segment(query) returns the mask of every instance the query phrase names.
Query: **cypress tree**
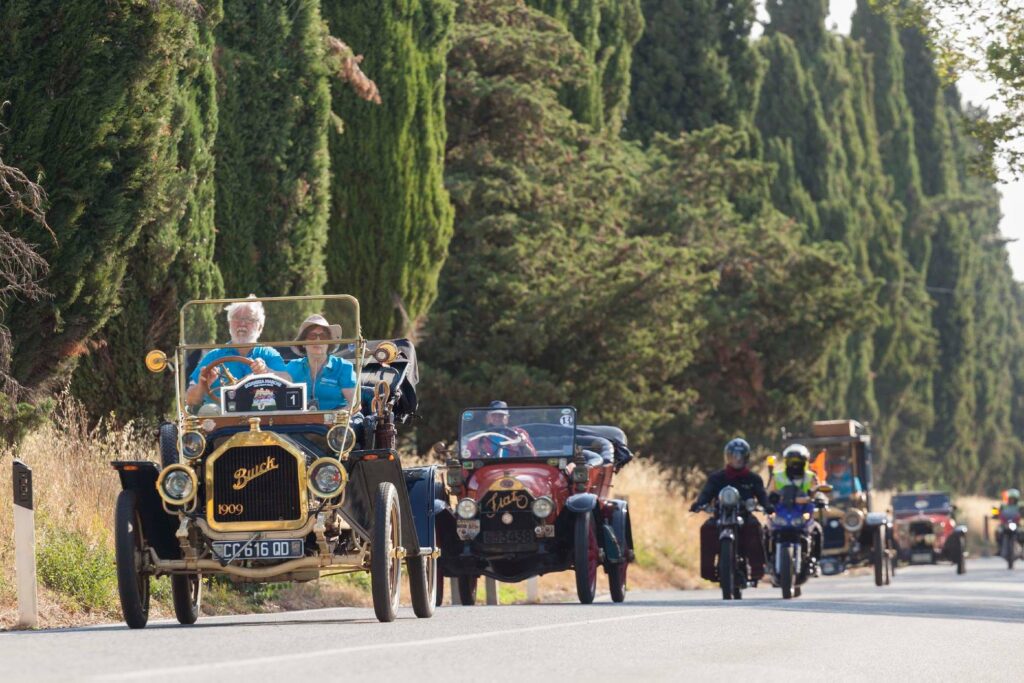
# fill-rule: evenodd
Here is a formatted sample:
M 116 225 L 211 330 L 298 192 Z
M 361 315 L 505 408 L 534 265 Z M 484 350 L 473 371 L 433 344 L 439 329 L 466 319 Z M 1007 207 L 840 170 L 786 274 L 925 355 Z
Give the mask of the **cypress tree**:
M 191 18 L 177 8 L 141 0 L 106 3 L 69 3 L 46 0 L 11 0 L 0 9 L 0 98 L 11 101 L 0 116 L 14 135 L 5 142 L 6 161 L 20 167 L 31 178 L 39 178 L 49 196 L 48 221 L 54 235 L 29 222 L 14 224 L 26 241 L 37 245 L 51 268 L 41 285 L 53 296 L 40 302 L 15 302 L 4 315 L 12 334 L 12 376 L 38 400 L 66 376 L 83 350 L 83 342 L 104 326 L 117 309 L 129 258 L 143 228 L 161 219 L 165 212 L 174 171 L 163 152 L 168 148 L 184 46 L 182 35 L 190 30 Z
M 327 133 L 331 115 L 324 28 L 317 0 L 267 0 L 260 2 L 224 1 L 224 19 L 216 29 L 217 51 L 219 128 L 216 149 L 216 258 L 223 275 L 225 292 L 228 296 L 314 294 L 321 293 L 325 282 L 324 250 L 326 245 L 330 184 Z
M 743 128 L 757 108 L 757 81 L 760 69 L 760 60 L 750 41 L 749 35 L 755 18 L 754 0 L 721 3 L 714 0 L 644 0 L 642 7 L 647 29 L 636 46 L 633 61 L 632 94 L 627 132 L 629 136 L 646 142 L 658 131 L 671 135 L 720 123 Z
M 438 274 L 446 257 L 452 230 L 453 212 L 443 180 L 445 139 L 445 70 L 453 8 L 451 0 L 400 0 L 394 3 L 324 1 L 323 13 L 333 33 L 343 37 L 356 53 L 364 55 L 363 67 L 378 83 L 382 104 L 369 103 L 341 90 L 333 93 L 333 111 L 345 121 L 348 132 L 331 131 L 330 144 L 332 171 L 328 280 L 331 291 L 352 293 L 360 299 L 364 331 L 371 336 L 408 335 L 436 298 Z
M 618 134 L 629 105 L 630 93 L 630 76 L 634 47 L 644 31 L 644 22 L 640 0 L 527 0 L 527 4 L 540 10 L 557 19 L 566 26 L 588 57 L 588 76 L 583 82 L 566 85 L 562 93 L 562 100 L 573 112 L 577 120 L 589 124 L 597 130 L 607 129 L 613 136 Z
M 170 133 L 159 153 L 169 170 L 162 215 L 143 227 L 138 243 L 129 254 L 119 311 L 89 344 L 90 351 L 75 372 L 72 390 L 95 415 L 113 411 L 127 417 L 159 417 L 170 407 L 174 393 L 171 373 L 151 375 L 139 361 L 149 349 L 158 348 L 168 351 L 177 344 L 178 309 L 186 300 L 217 297 L 222 294 L 221 274 L 214 261 L 214 173 L 213 152 L 217 127 L 216 85 L 212 59 L 214 28 L 222 16 L 221 2 L 206 2 L 204 9 L 180 34 L 183 51 L 176 83 L 177 92 L 169 121 Z

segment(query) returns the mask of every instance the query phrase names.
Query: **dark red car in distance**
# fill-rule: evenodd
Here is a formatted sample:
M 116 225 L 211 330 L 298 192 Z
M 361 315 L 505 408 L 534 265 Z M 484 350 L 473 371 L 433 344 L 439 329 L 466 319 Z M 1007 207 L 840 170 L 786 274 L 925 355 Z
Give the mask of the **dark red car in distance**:
M 898 550 L 898 559 L 909 564 L 935 564 L 941 561 L 953 562 L 959 575 L 965 572 L 967 526 L 957 524 L 954 518 L 955 509 L 947 492 L 905 492 L 894 495 L 891 501 L 895 538 Z

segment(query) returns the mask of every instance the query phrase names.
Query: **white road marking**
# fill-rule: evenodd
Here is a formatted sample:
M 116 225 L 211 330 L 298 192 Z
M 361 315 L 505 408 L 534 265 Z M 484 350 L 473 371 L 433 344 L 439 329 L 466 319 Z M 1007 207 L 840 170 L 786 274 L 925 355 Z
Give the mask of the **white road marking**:
M 156 676 L 175 676 L 193 673 L 206 674 L 218 669 L 235 669 L 242 666 L 260 666 L 296 660 L 308 660 L 314 657 L 323 657 L 402 647 L 428 646 L 482 639 L 497 636 L 530 633 L 607 623 L 715 611 L 719 608 L 685 609 L 567 622 L 434 638 L 369 644 L 349 647 L 300 652 L 264 657 L 142 670 L 96 676 L 89 679 L 95 681 L 115 681 L 143 679 Z

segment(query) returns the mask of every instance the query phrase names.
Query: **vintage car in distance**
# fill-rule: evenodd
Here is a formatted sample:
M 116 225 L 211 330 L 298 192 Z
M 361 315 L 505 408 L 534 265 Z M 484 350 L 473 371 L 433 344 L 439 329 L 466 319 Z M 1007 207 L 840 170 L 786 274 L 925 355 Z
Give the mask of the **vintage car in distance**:
M 627 448 L 625 435 L 618 427 L 577 425 L 576 410 L 569 406 L 472 408 L 462 411 L 458 441 L 447 464 L 447 483 L 457 503 L 437 516 L 441 575 L 456 577 L 460 602 L 467 606 L 475 603 L 478 579 L 481 575 L 505 582 L 516 582 L 547 573 L 574 569 L 578 599 L 585 605 L 595 600 L 598 566 L 604 566 L 613 602 L 624 601 L 628 566 L 635 556 L 627 500 L 610 498 L 613 473 L 632 457 Z
M 157 373 L 169 368 L 174 373 L 177 421 L 163 424 L 159 433 L 160 466 L 150 461 L 114 461 L 122 487 L 115 509 L 115 555 L 122 616 L 130 628 L 143 628 L 148 621 L 151 578 L 170 575 L 175 616 L 182 625 L 198 620 L 203 577 L 226 576 L 233 582 L 309 581 L 327 573 L 369 571 L 375 614 L 380 621 L 393 621 L 398 609 L 402 563 L 408 567 L 413 610 L 419 618 L 433 615 L 436 586 L 435 502 L 444 492 L 436 466 L 403 470 L 395 448 L 396 426 L 415 411 L 417 374 L 414 348 L 407 340 L 369 342 L 361 337 L 358 301 L 349 295 L 191 301 L 180 312 L 180 339 L 172 359 L 159 350 L 147 354 L 146 367 Z M 342 367 L 357 384 L 339 408 L 319 409 L 303 382 L 292 382 L 270 371 L 253 374 L 253 349 L 239 346 L 217 341 L 229 338 L 224 311 L 232 305 L 245 304 L 252 317 L 256 300 L 265 319 L 258 347 L 271 347 L 301 363 L 305 347 L 318 343 Z M 202 356 L 223 348 L 205 366 L 218 372 L 205 396 L 186 402 L 186 388 Z M 298 325 L 311 313 L 321 314 L 333 324 L 330 339 L 294 341 Z
M 829 506 L 821 512 L 822 535 L 821 572 L 826 575 L 840 574 L 848 568 L 865 565 L 873 567 L 875 584 L 881 586 L 889 584 L 895 555 L 892 538 L 892 524 L 886 512 L 873 512 L 871 438 L 864 426 L 855 420 L 830 420 L 813 422 L 810 437 L 798 437 L 784 433 L 783 448 L 795 443 L 804 444 L 812 454 L 812 467 L 832 490 L 829 497 Z
M 965 570 L 967 526 L 955 523 L 954 508 L 947 492 L 905 492 L 896 494 L 890 499 L 894 523 L 894 532 L 899 561 L 911 564 L 935 564 L 941 560 L 952 562 L 956 567 L 957 574 L 963 574 Z

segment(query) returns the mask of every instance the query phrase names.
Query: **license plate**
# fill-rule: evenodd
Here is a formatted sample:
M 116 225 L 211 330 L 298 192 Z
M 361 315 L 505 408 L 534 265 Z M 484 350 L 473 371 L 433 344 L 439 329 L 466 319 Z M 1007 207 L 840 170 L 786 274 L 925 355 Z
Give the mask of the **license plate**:
M 488 544 L 529 544 L 535 542 L 535 533 L 531 530 L 505 530 L 501 531 L 483 531 L 483 543 Z
M 932 562 L 932 553 L 911 553 L 911 562 L 919 562 L 928 563 Z
M 220 558 L 229 560 L 254 559 L 285 559 L 303 557 L 304 541 L 300 539 L 285 540 L 231 541 L 216 541 L 212 543 L 214 552 Z

